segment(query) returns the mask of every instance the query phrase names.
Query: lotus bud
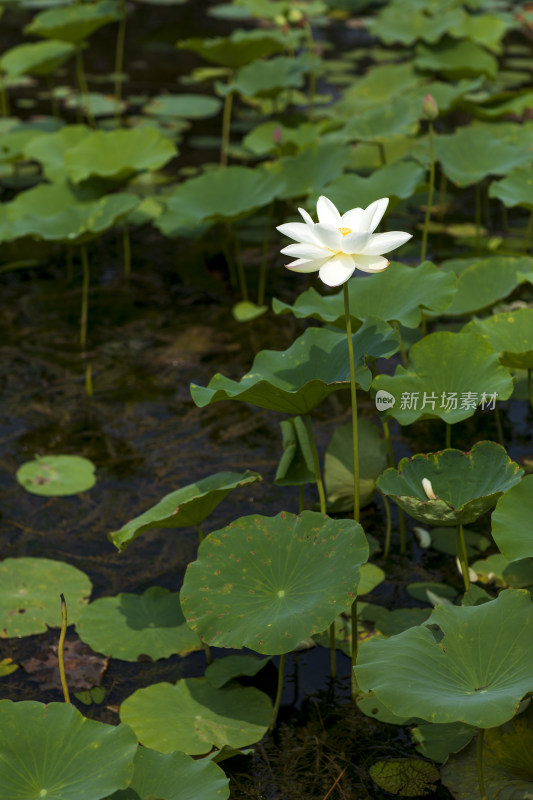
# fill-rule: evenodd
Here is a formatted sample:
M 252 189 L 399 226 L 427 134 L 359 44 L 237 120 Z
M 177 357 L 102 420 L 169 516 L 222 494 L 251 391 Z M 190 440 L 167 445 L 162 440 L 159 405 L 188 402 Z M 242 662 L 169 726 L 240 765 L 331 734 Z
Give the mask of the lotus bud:
M 477 582 L 478 576 L 476 572 L 469 565 L 468 569 L 468 573 L 469 579 L 471 583 Z M 461 564 L 458 557 L 456 557 L 456 565 L 459 573 L 463 578 L 463 572 Z M 495 577 L 493 573 L 489 573 L 487 577 L 487 581 L 490 582 L 491 575 L 492 577 L 493 581 Z
M 414 527 L 414 532 L 418 540 L 419 546 L 423 549 L 428 549 L 431 545 L 431 537 L 428 531 L 421 527 Z
M 422 478 L 422 485 L 425 493 L 429 500 L 436 500 L 438 499 L 432 487 L 431 481 L 427 478 Z
M 276 126 L 273 131 L 272 136 L 273 141 L 277 144 L 281 144 L 283 138 L 283 134 L 281 128 L 278 126 Z
M 287 22 L 286 17 L 281 14 L 279 14 L 274 17 L 274 21 L 278 26 L 282 27 L 286 26 Z
M 288 15 L 288 19 L 290 23 L 296 24 L 302 21 L 303 17 L 304 17 L 303 12 L 298 9 L 294 8 L 289 11 Z
M 435 120 L 438 116 L 439 112 L 437 104 L 433 96 L 429 92 L 423 100 L 422 109 L 424 117 L 429 121 Z

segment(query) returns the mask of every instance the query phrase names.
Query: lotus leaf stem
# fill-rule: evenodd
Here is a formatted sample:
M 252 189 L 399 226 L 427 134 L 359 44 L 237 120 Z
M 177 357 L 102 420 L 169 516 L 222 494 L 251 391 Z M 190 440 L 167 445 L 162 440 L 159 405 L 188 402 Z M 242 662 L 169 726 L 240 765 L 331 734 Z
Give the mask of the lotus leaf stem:
M 351 675 L 351 692 L 352 700 L 355 702 L 357 694 L 357 680 L 355 672 L 355 667 L 357 663 L 358 651 L 358 613 L 357 598 L 355 598 L 352 604 L 351 611 L 351 662 L 352 666 Z
M 468 591 L 470 586 L 468 558 L 462 522 L 459 522 L 457 526 L 456 544 L 457 554 L 461 568 L 465 590 Z
M 61 604 L 61 625 L 59 642 L 58 647 L 58 660 L 61 684 L 63 692 L 64 700 L 66 703 L 70 703 L 70 697 L 66 678 L 64 662 L 64 645 L 67 627 L 67 608 L 65 599 L 63 593 L 60 594 Z
M 392 524 L 391 523 L 391 515 L 390 506 L 388 500 L 386 496 L 383 492 L 380 492 L 384 505 L 386 517 L 386 529 L 384 549 L 384 558 L 387 559 L 390 551 L 391 535 Z
M 225 95 L 224 102 L 222 126 L 222 133 L 220 157 L 220 167 L 226 167 L 228 162 L 228 155 L 230 139 L 232 106 L 233 102 L 233 92 L 231 88 L 231 82 L 228 82 L 227 92 Z
M 398 508 L 398 515 L 400 538 L 400 554 L 405 556 L 406 550 L 406 546 L 405 523 L 405 519 L 403 511 L 401 508 Z
M 89 363 L 86 368 L 85 380 L 85 384 L 86 394 L 89 399 L 91 399 L 93 395 L 92 367 Z
M 285 661 L 286 654 L 281 654 L 278 669 L 278 678 L 277 689 L 273 711 L 272 719 L 269 728 L 269 732 L 271 732 L 275 725 L 280 707 L 283 689 Z
M 204 537 L 203 531 L 200 523 L 197 526 L 197 530 L 200 544 L 203 541 Z
M 528 395 L 530 403 L 531 408 L 533 411 L 533 396 L 532 375 L 532 371 L 533 371 L 531 367 L 529 367 L 527 373 L 527 381 Z
M 477 737 L 477 770 L 478 784 L 480 796 L 480 800 L 487 800 L 484 778 L 483 767 L 483 755 L 484 733 L 484 729 L 480 728 L 479 727 Z
M 2 74 L 0 74 L 0 103 L 1 113 L 4 118 L 10 115 L 10 107 L 8 95 L 5 87 L 4 78 Z
M 497 430 L 498 440 L 500 445 L 504 446 L 504 442 L 503 429 L 500 416 L 498 404 L 495 402 L 494 410 L 494 414 Z
M 407 369 L 409 365 L 408 359 L 403 340 L 400 327 L 398 322 L 394 320 L 394 326 L 397 331 L 399 335 L 400 352 L 402 360 L 403 366 Z
M 387 447 L 389 466 L 395 468 L 396 466 L 388 422 L 387 420 L 382 420 L 383 430 Z M 405 520 L 403 511 L 398 505 L 398 517 L 400 537 L 400 554 L 404 555 L 406 551 Z M 385 495 L 382 495 L 385 503 L 387 518 L 387 526 L 388 536 L 385 547 L 384 556 L 388 557 L 390 545 L 390 536 L 389 525 L 391 524 L 390 517 L 390 508 L 386 500 Z
M 264 302 L 266 279 L 266 271 L 268 251 L 268 247 L 270 239 L 270 235 L 272 226 L 272 221 L 274 206 L 274 201 L 272 201 L 269 206 L 267 220 L 263 242 L 262 254 L 259 277 L 257 304 L 258 306 L 262 306 Z
M 313 121 L 314 115 L 314 110 L 316 90 L 316 71 L 315 67 L 316 51 L 312 30 L 310 23 L 306 22 L 305 28 L 307 39 L 307 45 L 310 59 L 309 62 L 309 119 Z
M 88 93 L 89 94 L 84 68 L 81 44 L 77 44 L 76 49 L 76 70 L 78 85 L 81 97 L 81 105 L 85 108 L 85 112 L 89 126 L 96 129 L 95 121 L 90 108 Z
M 126 5 L 125 0 L 121 0 L 120 5 L 120 14 L 117 35 L 114 73 L 115 71 L 115 121 L 118 128 L 120 126 L 121 118 L 121 104 L 122 78 L 124 59 L 125 38 L 126 28 Z
M 447 449 L 451 448 L 451 424 L 447 422 L 446 425 L 445 444 L 445 448 Z
M 55 94 L 55 86 L 54 82 L 53 73 L 48 76 L 48 86 L 50 95 L 50 99 L 52 115 L 55 119 L 60 119 L 60 115 L 56 97 Z
M 304 486 L 300 484 L 299 489 L 299 514 L 303 513 L 304 507 Z
M 430 158 L 429 173 L 429 185 L 422 238 L 421 251 L 421 261 L 426 261 L 427 243 L 428 231 L 431 213 L 433 199 L 435 180 L 435 167 L 434 144 L 434 134 L 433 123 L 430 119 L 428 123 L 429 154 Z
M 389 427 L 387 419 L 382 419 L 382 426 L 385 440 L 387 448 L 389 467 L 395 468 L 396 466 Z
M 476 255 L 479 256 L 481 249 L 481 186 L 478 181 L 475 188 L 475 218 L 476 240 Z
M 385 148 L 383 142 L 377 140 L 376 145 L 377 145 L 379 154 L 380 160 L 382 166 L 386 166 L 387 163 L 386 156 Z
M 89 283 L 90 281 L 90 271 L 86 244 L 81 244 L 81 255 L 83 271 L 82 294 L 82 300 L 80 326 L 80 344 L 83 350 L 85 349 L 87 336 L 88 310 Z
M 247 302 L 249 299 L 246 277 L 242 262 L 239 239 L 237 233 L 235 233 L 235 259 L 240 290 L 242 301 Z
M 128 221 L 123 223 L 123 251 L 124 269 L 124 273 L 128 278 L 131 273 L 131 246 Z

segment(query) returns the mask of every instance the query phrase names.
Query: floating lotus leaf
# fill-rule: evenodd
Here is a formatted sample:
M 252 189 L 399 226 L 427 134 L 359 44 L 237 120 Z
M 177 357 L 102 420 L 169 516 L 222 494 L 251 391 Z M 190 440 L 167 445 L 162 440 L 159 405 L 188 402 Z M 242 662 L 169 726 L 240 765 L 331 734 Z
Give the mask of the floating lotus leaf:
M 446 310 L 446 314 L 450 316 L 470 314 L 488 307 L 507 296 L 521 283 L 529 279 L 533 284 L 533 275 L 531 271 L 533 262 L 530 257 L 515 258 L 511 257 L 493 257 L 480 260 L 462 270 L 458 277 L 457 291 L 451 303 Z M 531 273 L 529 278 L 527 273 Z
M 419 626 L 427 620 L 430 614 L 430 609 L 414 607 L 416 608 L 397 608 L 384 615 L 380 615 L 375 621 L 375 630 L 387 637 L 394 636 L 414 627 Z
M 356 671 L 359 686 L 366 692 L 372 691 L 397 716 L 414 716 L 435 723 L 463 722 L 481 728 L 491 728 L 505 723 L 513 717 L 523 696 L 533 690 L 533 641 L 524 633 L 533 622 L 533 607 L 529 593 L 522 590 L 503 590 L 497 599 L 475 606 L 440 605 L 433 611 L 426 624 L 406 631 L 387 640 L 372 639 L 361 646 Z M 438 641 L 429 626 L 437 625 L 443 637 Z
M 139 746 L 133 760 L 134 771 L 129 790 L 117 792 L 106 800 L 144 800 L 150 798 L 164 798 L 164 800 L 226 800 L 229 796 L 229 781 L 222 769 L 210 759 L 194 759 L 182 752 L 161 753 Z
M 405 7 L 398 3 L 391 3 L 386 6 L 372 19 L 368 21 L 367 26 L 381 41 L 387 44 L 398 42 L 405 45 L 410 45 L 420 39 L 433 44 L 437 42 L 449 31 L 450 27 L 462 24 L 465 14 L 461 8 L 453 7 L 456 3 L 448 3 L 448 8 L 440 6 L 439 12 L 435 14 L 427 13 L 427 9 L 414 9 L 410 7 L 407 15 Z
M 123 180 L 141 171 L 159 169 L 177 154 L 173 143 L 155 129 L 145 127 L 132 129 L 122 129 L 110 131 L 96 131 L 85 137 L 65 153 L 65 166 L 71 180 L 77 183 L 92 176 L 96 176 L 117 180 Z
M 459 39 L 467 39 L 478 44 L 486 47 L 493 52 L 500 53 L 502 49 L 501 42 L 507 31 L 515 25 L 512 15 L 504 13 L 496 14 L 497 13 L 490 14 L 478 13 L 476 14 L 464 14 L 463 20 L 452 25 L 448 33 L 453 37 Z
M 268 311 L 268 306 L 264 305 L 259 306 L 250 301 L 240 301 L 232 307 L 232 317 L 238 322 L 248 322 L 258 318 Z
M 191 94 L 170 94 L 153 97 L 148 104 L 143 107 L 143 113 L 155 116 L 175 116 L 190 119 L 202 119 L 211 117 L 215 115 L 219 112 L 222 105 L 221 101 L 217 98 L 206 95 L 190 93 Z
M 65 184 L 41 184 L 33 188 L 19 193 L 11 203 L 4 205 L 3 210 L 7 213 L 8 221 L 6 238 L 14 239 L 25 236 L 33 236 L 52 241 L 65 241 L 73 244 L 87 241 L 113 226 L 139 204 L 139 199 L 134 195 L 122 193 L 111 194 L 95 199 L 80 199 L 75 190 Z
M 12 48 L 3 54 L 0 60 L 1 68 L 11 80 L 25 74 L 40 75 L 50 75 L 62 64 L 68 60 L 75 52 L 75 47 L 67 42 L 50 40 L 41 42 L 23 44 Z
M 410 358 L 409 369 L 399 365 L 394 376 L 380 375 L 373 381 L 373 390 L 388 392 L 393 401 L 384 413 L 395 418 L 403 426 L 416 420 L 439 417 L 449 424 L 471 417 L 479 407 L 492 408 L 495 402 L 508 399 L 512 393 L 513 385 L 510 373 L 499 363 L 498 356 L 483 337 L 473 334 L 436 332 L 430 334 L 412 346 L 409 354 Z
M 242 377 L 239 382 L 231 380 L 217 373 L 204 388 L 191 383 L 191 395 L 196 405 L 200 407 L 224 400 L 237 400 L 268 409 L 290 414 L 306 414 L 322 402 L 330 393 L 349 387 L 349 367 L 347 337 L 345 333 L 319 328 L 309 328 L 285 351 L 262 350 L 256 355 L 251 371 Z M 353 346 L 356 359 L 356 380 L 363 389 L 368 389 L 371 381 L 370 370 L 363 364 L 366 356 L 387 356 L 397 351 L 398 347 L 396 332 L 382 320 L 368 318 L 353 337 Z
M 178 185 L 174 191 L 166 200 L 166 208 L 156 222 L 158 229 L 166 236 L 185 235 L 198 228 L 220 221 L 233 221 L 251 214 L 254 210 L 270 203 L 279 193 L 283 184 L 282 175 L 270 174 L 259 168 L 255 169 L 238 166 L 230 166 L 225 168 L 214 169 L 200 176 L 192 178 Z
M 426 261 L 416 267 L 408 267 L 397 262 L 392 262 L 388 269 L 381 273 L 351 280 L 348 285 L 352 323 L 357 324 L 358 320 L 365 319 L 370 315 L 389 321 L 397 321 L 406 327 L 415 328 L 420 324 L 422 310 L 429 309 L 435 312 L 444 311 L 450 304 L 455 293 L 456 281 L 452 274 L 441 271 L 430 262 Z M 313 287 L 301 293 L 292 306 L 276 299 L 273 300 L 273 309 L 276 314 L 292 312 L 297 318 L 313 318 L 342 327 L 345 325 L 343 291 L 323 296 L 318 293 Z
M 30 142 L 34 139 L 41 136 L 43 130 L 36 127 L 34 128 L 24 125 L 20 125 L 2 134 L 2 146 L 0 150 L 0 163 L 13 163 L 22 160 L 25 149 Z
M 476 728 L 462 723 L 435 724 L 422 722 L 411 730 L 411 735 L 416 744 L 418 751 L 426 757 L 438 762 L 445 762 L 450 754 L 457 752 L 466 746 L 476 734 Z
M 287 420 L 281 420 L 280 424 L 282 435 L 282 441 L 283 453 L 276 474 L 275 481 L 276 485 L 301 485 L 312 483 L 316 480 L 312 446 L 309 430 L 302 417 L 298 416 Z
M 332 511 L 338 512 L 352 510 L 354 486 L 353 468 L 354 464 L 352 436 L 352 422 L 336 429 L 326 452 L 324 464 L 324 478 L 328 502 L 332 504 Z M 360 506 L 363 507 L 372 501 L 375 491 L 377 478 L 387 466 L 387 447 L 385 441 L 381 436 L 379 429 L 366 419 L 358 419 L 358 441 Z
M 120 709 L 121 720 L 132 727 L 143 745 L 163 753 L 168 753 L 179 750 L 192 755 L 206 754 L 214 746 L 220 749 L 226 745 L 236 748 L 243 747 L 258 741 L 264 736 L 272 718 L 272 706 L 268 696 L 256 688 L 244 687 L 234 683 L 222 689 L 215 688 L 204 678 L 189 678 L 178 681 L 175 685 L 168 683 L 159 683 L 138 690 L 124 701 Z
M 377 786 L 397 796 L 406 797 L 419 797 L 436 788 L 435 784 L 440 778 L 440 773 L 435 766 L 426 761 L 413 758 L 404 758 L 379 761 L 374 763 L 369 769 L 369 773 L 372 779 Z
M 124 725 L 112 726 L 85 718 L 75 707 L 67 703 L 43 703 L 28 701 L 15 703 L 9 700 L 0 700 L 0 712 L 2 720 L 0 731 L 0 800 L 32 800 L 39 797 L 48 800 L 96 800 L 128 786 L 133 773 L 133 760 L 137 747 L 137 740 L 131 729 Z
M 492 515 L 492 535 L 499 549 L 508 561 L 512 561 L 533 556 L 533 475 L 528 475 L 508 491 L 504 496 L 500 498 Z
M 119 18 L 118 6 L 108 0 L 91 4 L 71 5 L 61 8 L 52 8 L 44 11 L 35 16 L 30 24 L 25 27 L 24 32 L 30 34 L 77 44 L 83 41 L 102 26 Z
M 42 558 L 8 558 L 0 563 L 0 638 L 19 637 L 45 632 L 50 627 L 60 627 L 61 621 L 60 593 L 63 593 L 67 602 L 69 622 L 75 622 L 86 603 L 91 592 L 92 585 L 86 574 L 66 563 Z
M 50 456 L 38 457 L 33 461 L 24 463 L 17 471 L 16 476 L 19 483 L 28 491 L 34 494 L 46 496 L 67 496 L 86 491 L 93 487 L 96 481 L 94 473 L 95 467 L 91 461 L 82 457 L 69 455 L 52 455 Z
M 339 208 L 350 208 L 356 197 L 358 206 L 365 208 L 376 200 L 386 196 L 403 199 L 411 197 L 425 180 L 425 171 L 422 166 L 410 161 L 402 161 L 387 165 L 375 171 L 368 177 L 351 173 L 342 175 L 336 179 L 325 188 L 326 196 Z
M 469 125 L 458 129 L 451 135 L 441 135 L 435 138 L 435 154 L 448 177 L 458 186 L 467 186 L 478 182 L 489 175 L 505 175 L 517 166 L 529 164 L 533 158 L 533 145 L 526 145 L 520 140 L 514 141 L 510 138 L 500 138 L 493 129 L 498 126 Z
M 285 41 L 283 35 L 272 31 L 251 30 L 253 31 L 236 30 L 231 36 L 208 39 L 191 38 L 177 42 L 176 46 L 181 49 L 192 50 L 210 62 L 235 69 L 243 66 L 261 58 L 281 52 L 285 49 Z
M 420 125 L 420 104 L 414 100 L 407 101 L 402 97 L 390 99 L 383 108 L 371 108 L 365 111 L 351 114 L 348 119 L 344 118 L 346 102 L 342 102 L 342 111 L 334 105 L 330 110 L 330 115 L 338 118 L 342 118 L 345 124 L 343 130 L 348 138 L 370 142 L 383 142 L 393 137 L 408 136 L 416 134 Z
M 68 125 L 55 133 L 48 133 L 32 139 L 24 149 L 25 156 L 40 163 L 43 169 L 44 175 L 51 181 L 67 181 L 67 174 L 65 163 L 65 153 L 71 148 L 75 146 L 91 133 L 91 129 L 84 125 Z
M 261 156 L 280 151 L 284 154 L 292 154 L 310 145 L 315 145 L 317 140 L 322 133 L 326 123 L 325 121 L 315 122 L 304 122 L 294 127 L 288 127 L 281 122 L 269 121 L 260 124 L 244 137 L 243 146 L 256 155 Z
M 483 772 L 487 800 L 531 800 L 533 796 L 533 767 L 531 756 L 533 745 L 531 708 L 517 716 L 502 728 L 485 731 L 483 747 Z M 469 800 L 479 795 L 476 742 L 469 747 L 450 759 L 441 770 L 442 783 L 452 792 L 455 800 Z
M 430 535 L 432 548 L 444 554 L 456 556 L 456 545 L 455 538 L 452 534 L 449 527 L 437 527 L 431 529 Z M 489 538 L 467 528 L 464 528 L 463 531 L 466 547 L 467 556 L 477 556 L 488 548 L 490 543 Z
M 519 205 L 527 208 L 533 211 L 533 181 L 530 167 L 518 167 L 511 172 L 502 180 L 492 182 L 489 191 L 489 196 L 497 198 L 507 207 L 513 207 Z M 528 106 L 529 107 L 533 106 L 533 95 Z
M 422 602 L 434 604 L 431 601 L 431 597 L 436 595 L 451 600 L 457 597 L 458 592 L 455 588 L 443 583 L 438 583 L 427 581 L 408 584 L 406 588 L 409 595 Z M 453 552 L 455 555 L 455 548 Z
M 368 544 L 360 525 L 352 520 L 333 520 L 319 513 L 304 511 L 299 517 L 283 512 L 272 518 L 257 515 L 241 518 L 225 528 L 209 535 L 200 545 L 197 560 L 188 566 L 181 592 L 181 604 L 188 623 L 207 643 L 224 647 L 248 647 L 258 652 L 271 655 L 289 652 L 302 640 L 327 628 L 338 614 L 349 609 L 357 593 L 360 565 L 368 559 Z
M 165 528 L 196 527 L 202 523 L 233 489 L 251 484 L 262 479 L 258 473 L 247 470 L 243 473 L 227 472 L 219 472 L 167 494 L 160 502 L 127 523 L 117 531 L 111 533 L 107 536 L 119 550 L 123 550 L 137 537 L 147 530 L 155 528 Z
M 260 658 L 251 654 L 228 656 L 223 658 L 217 659 L 207 666 L 205 676 L 209 683 L 216 688 L 220 688 L 234 678 L 242 676 L 254 676 L 271 660 L 270 657 L 264 658 Z
M 94 117 L 113 116 L 118 111 L 123 112 L 127 105 L 122 101 L 118 103 L 116 97 L 112 94 L 105 94 L 101 92 L 88 92 L 82 95 L 72 90 L 64 99 L 64 104 L 67 109 L 81 109 L 84 114 L 88 112 Z M 145 128 L 148 124 L 149 120 L 143 120 Z M 144 126 L 140 125 L 136 127 L 143 127 Z
M 294 156 L 285 156 L 271 163 L 267 166 L 272 176 L 277 175 L 282 183 L 276 196 L 282 199 L 310 196 L 314 199 L 330 181 L 341 174 L 351 161 L 351 147 L 347 145 L 339 145 L 332 147 L 330 143 L 319 143 L 314 146 L 306 148 Z
M 504 118 L 512 114 L 518 116 L 522 116 L 527 110 L 533 106 L 533 92 L 527 89 L 514 93 L 503 93 L 488 97 L 481 106 L 478 102 L 470 104 L 472 113 L 477 117 L 488 120 Z M 492 185 L 489 189 L 489 196 L 498 196 L 498 194 L 493 194 Z
M 172 593 L 161 587 L 150 587 L 142 595 L 132 594 L 121 594 L 117 596 L 100 598 L 85 607 L 79 617 L 76 627 L 77 632 L 81 639 L 95 651 L 110 656 L 127 661 L 136 661 L 140 655 L 148 656 L 154 660 L 168 657 L 174 654 L 184 655 L 202 648 L 202 643 L 186 624 L 179 604 L 178 593 Z
M 461 78 L 482 75 L 494 80 L 498 71 L 498 60 L 481 45 L 467 39 L 463 39 L 459 41 L 448 41 L 430 47 L 423 45 L 419 45 L 416 50 L 415 63 L 416 67 L 422 71 L 437 72 L 452 78 Z
M 366 563 L 361 565 L 360 570 L 360 579 L 358 589 L 358 595 L 362 596 L 371 592 L 385 580 L 385 572 L 379 567 L 372 563 Z
M 310 68 L 309 59 L 307 55 L 298 57 L 278 56 L 268 60 L 258 59 L 240 69 L 231 85 L 232 90 L 236 91 L 245 96 L 274 97 L 281 91 L 291 88 L 302 88 L 304 81 L 304 77 Z
M 533 369 L 533 308 L 522 308 L 515 311 L 497 314 L 489 318 L 472 320 L 462 329 L 466 333 L 474 333 L 484 336 L 489 342 L 495 351 L 499 353 L 501 363 L 505 366 L 517 369 Z

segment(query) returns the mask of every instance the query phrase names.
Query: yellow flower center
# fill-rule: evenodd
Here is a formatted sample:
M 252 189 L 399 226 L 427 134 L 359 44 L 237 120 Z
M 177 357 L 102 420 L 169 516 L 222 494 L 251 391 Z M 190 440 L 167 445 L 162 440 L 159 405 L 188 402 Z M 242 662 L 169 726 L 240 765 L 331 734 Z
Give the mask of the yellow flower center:
M 343 237 L 353 232 L 352 229 L 343 227 L 344 228 L 339 228 L 339 230 Z

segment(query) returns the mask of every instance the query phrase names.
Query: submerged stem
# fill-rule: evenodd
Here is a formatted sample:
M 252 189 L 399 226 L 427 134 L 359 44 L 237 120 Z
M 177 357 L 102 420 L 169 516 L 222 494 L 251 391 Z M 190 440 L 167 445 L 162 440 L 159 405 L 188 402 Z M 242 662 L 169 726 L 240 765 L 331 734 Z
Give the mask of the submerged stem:
M 357 662 L 358 650 L 358 617 L 357 598 L 352 602 L 351 613 L 351 634 L 352 638 L 351 659 L 352 668 L 351 673 L 351 693 L 352 699 L 355 703 L 357 692 L 357 681 L 355 673 L 355 667 Z
M 235 259 L 240 290 L 242 301 L 247 302 L 249 299 L 246 278 L 242 261 L 240 249 L 240 245 L 237 233 L 235 232 L 234 236 L 235 244 Z
M 386 530 L 385 539 L 384 550 L 383 554 L 385 559 L 387 559 L 390 551 L 391 535 L 392 526 L 390 506 L 388 500 L 386 496 L 383 492 L 380 492 L 384 505 L 386 517 Z
M 115 62 L 114 72 L 115 72 L 114 90 L 115 96 L 115 121 L 118 128 L 121 120 L 120 112 L 121 108 L 122 76 L 123 70 L 126 24 L 126 5 L 125 0 L 121 0 L 120 7 L 120 14 L 116 45 Z
M 128 278 L 131 273 L 131 247 L 129 230 L 129 226 L 127 220 L 123 225 L 123 251 L 124 269 L 124 273 Z
M 67 611 L 66 602 L 63 593 L 60 594 L 61 602 L 61 618 L 62 616 L 60 635 L 58 647 L 58 660 L 61 684 L 63 692 L 64 700 L 66 703 L 70 703 L 70 697 L 66 678 L 64 662 L 64 645 L 67 627 Z
M 483 765 L 483 755 L 484 733 L 484 729 L 480 728 L 479 727 L 477 737 L 477 770 L 478 784 L 480 796 L 480 800 L 487 800 L 487 798 L 484 780 Z
M 530 366 L 528 369 L 527 383 L 528 391 L 528 395 L 532 412 L 533 410 L 533 396 L 532 375 L 533 370 Z
M 224 99 L 221 146 L 220 159 L 220 166 L 223 167 L 227 166 L 228 160 L 228 155 L 230 139 L 232 106 L 233 102 L 233 92 L 230 88 L 230 84 L 228 84 L 228 91 Z
M 278 670 L 278 678 L 277 691 L 273 711 L 272 719 L 269 728 L 270 733 L 273 729 L 276 722 L 281 702 L 283 688 L 284 674 L 285 662 L 286 654 L 281 654 Z
M 78 86 L 81 97 L 81 107 L 85 109 L 85 114 L 90 127 L 95 128 L 96 126 L 90 107 L 88 94 L 89 94 L 84 68 L 81 44 L 77 44 L 76 49 L 76 70 Z
M 85 349 L 87 336 L 88 312 L 88 302 L 90 275 L 89 263 L 86 244 L 81 244 L 81 255 L 83 272 L 82 293 L 82 300 L 80 324 L 80 344 L 83 350 Z
M 451 447 L 451 424 L 446 422 L 445 448 L 448 449 Z
M 429 121 L 429 151 L 430 157 L 429 180 L 428 196 L 423 229 L 421 251 L 421 261 L 425 261 L 427 248 L 427 239 L 433 198 L 435 178 L 434 144 L 433 137 L 434 134 L 432 121 Z

